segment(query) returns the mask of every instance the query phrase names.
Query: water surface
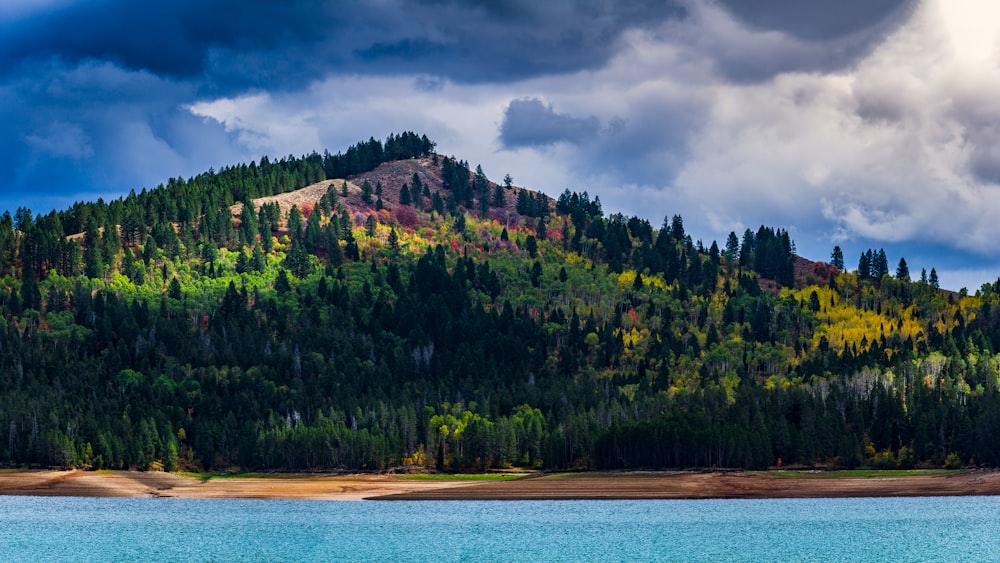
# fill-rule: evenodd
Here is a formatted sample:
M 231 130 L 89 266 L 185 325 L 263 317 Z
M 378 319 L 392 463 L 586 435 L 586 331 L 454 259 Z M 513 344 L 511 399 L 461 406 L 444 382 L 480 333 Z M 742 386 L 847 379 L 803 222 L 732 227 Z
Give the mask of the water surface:
M 472 501 L 358 502 L 0 497 L 0 558 L 6 561 L 123 561 L 146 560 L 185 561 L 819 561 L 1000 561 L 1000 497 L 966 497 L 843 499 L 576 501 Z

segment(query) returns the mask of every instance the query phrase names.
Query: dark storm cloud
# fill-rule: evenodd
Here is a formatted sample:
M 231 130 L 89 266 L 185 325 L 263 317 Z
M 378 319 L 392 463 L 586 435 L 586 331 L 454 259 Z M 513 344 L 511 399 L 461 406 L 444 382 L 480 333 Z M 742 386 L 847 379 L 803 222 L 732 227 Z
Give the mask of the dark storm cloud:
M 565 141 L 577 144 L 591 139 L 598 133 L 599 123 L 596 117 L 580 118 L 554 111 L 552 107 L 537 99 L 528 98 L 512 101 L 505 110 L 504 119 L 500 127 L 500 139 L 505 148 L 539 147 Z
M 41 212 L 65 207 L 77 200 L 90 200 L 147 186 L 151 187 L 169 178 L 239 161 L 243 156 L 233 150 L 221 125 L 205 122 L 178 105 L 177 100 L 193 96 L 192 86 L 163 79 L 147 72 L 126 71 L 108 63 L 89 63 L 69 68 L 55 62 L 12 75 L 0 87 L 0 120 L 3 132 L 0 136 L 0 169 L 8 171 L 0 185 L 0 210 L 26 206 Z
M 888 35 L 910 18 L 919 0 L 844 0 L 836 2 L 817 2 L 798 0 L 717 0 L 719 4 L 742 26 L 757 32 L 776 32 L 777 35 L 749 37 L 739 28 L 728 33 L 702 34 L 691 37 L 691 43 L 699 53 L 713 59 L 713 67 L 727 79 L 739 82 L 759 82 L 785 72 L 831 72 L 850 68 L 885 40 Z
M 601 66 L 615 51 L 617 39 L 625 29 L 653 25 L 684 15 L 682 10 L 670 1 L 624 2 L 478 2 L 402 0 L 374 3 L 343 3 L 306 0 L 279 3 L 268 0 L 183 0 L 165 3 L 141 3 L 118 0 L 80 3 L 0 23 L 0 69 L 8 72 L 25 61 L 55 58 L 71 64 L 87 60 L 109 61 L 131 70 L 145 70 L 169 78 L 202 81 L 214 91 L 297 86 L 333 72 L 436 74 L 461 82 L 508 80 Z
M 334 11 L 320 8 L 316 3 L 238 2 L 231 0 L 212 0 L 153 3 L 106 0 L 95 2 L 85 2 L 0 24 L 0 64 L 6 71 L 26 61 L 32 64 L 37 60 L 58 59 L 72 65 L 86 60 L 107 61 L 131 70 L 145 70 L 160 76 L 175 78 L 194 78 L 210 72 L 213 51 L 273 53 L 277 58 L 286 48 L 292 50 L 321 41 L 327 34 L 326 26 L 333 18 L 323 15 Z M 251 83 L 262 74 L 261 69 L 247 68 L 245 81 Z
M 898 18 L 907 13 L 916 5 L 916 0 L 839 0 L 835 2 L 793 0 L 717 0 L 728 10 L 749 26 L 764 30 L 782 32 L 805 41 L 830 41 L 859 33 L 891 18 Z

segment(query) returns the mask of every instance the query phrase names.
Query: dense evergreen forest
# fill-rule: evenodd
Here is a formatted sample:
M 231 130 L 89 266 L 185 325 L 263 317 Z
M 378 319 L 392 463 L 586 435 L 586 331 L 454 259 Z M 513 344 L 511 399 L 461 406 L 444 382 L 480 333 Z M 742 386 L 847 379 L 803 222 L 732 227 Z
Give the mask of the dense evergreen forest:
M 515 186 L 509 176 L 497 184 L 466 162 L 434 154 L 434 142 L 410 132 L 356 144 L 342 153 L 267 160 L 212 171 L 107 202 L 82 203 L 40 216 L 24 208 L 0 218 L 0 464 L 100 468 L 231 470 L 375 470 L 414 465 L 443 470 L 478 470 L 516 466 L 559 468 L 767 467 L 775 463 L 880 468 L 1000 464 L 1000 280 L 969 295 L 938 290 L 935 275 L 911 281 L 903 259 L 893 276 L 884 252 L 867 251 L 849 273 L 837 248 L 829 265 L 798 259 L 787 231 L 768 227 L 731 234 L 722 246 L 693 241 L 677 214 L 657 228 L 644 219 L 604 213 L 598 198 L 568 189 L 557 200 Z

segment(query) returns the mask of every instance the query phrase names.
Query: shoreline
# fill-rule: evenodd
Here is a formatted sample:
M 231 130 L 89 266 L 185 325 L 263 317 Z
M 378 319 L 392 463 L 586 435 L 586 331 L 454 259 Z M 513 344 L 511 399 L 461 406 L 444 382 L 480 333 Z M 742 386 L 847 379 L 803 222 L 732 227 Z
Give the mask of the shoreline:
M 113 471 L 0 471 L 0 496 L 54 496 L 144 498 L 314 500 L 352 501 L 373 500 L 578 500 L 719 499 L 828 498 L 1000 495 L 1000 470 L 971 470 L 952 473 L 902 472 L 866 472 L 861 475 L 841 474 L 770 472 L 644 472 L 537 474 L 510 480 L 418 479 L 395 475 L 336 475 L 286 474 L 213 477 L 209 479 L 161 472 Z

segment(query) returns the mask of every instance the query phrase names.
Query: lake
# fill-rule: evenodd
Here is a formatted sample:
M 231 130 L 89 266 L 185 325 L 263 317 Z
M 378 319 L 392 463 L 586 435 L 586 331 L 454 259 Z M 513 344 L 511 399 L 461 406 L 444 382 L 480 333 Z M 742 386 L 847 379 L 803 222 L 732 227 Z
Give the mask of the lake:
M 0 497 L 0 560 L 9 561 L 665 561 L 1000 561 L 1000 497 L 655 501 L 495 501 L 354 502 L 77 498 L 61 497 Z

